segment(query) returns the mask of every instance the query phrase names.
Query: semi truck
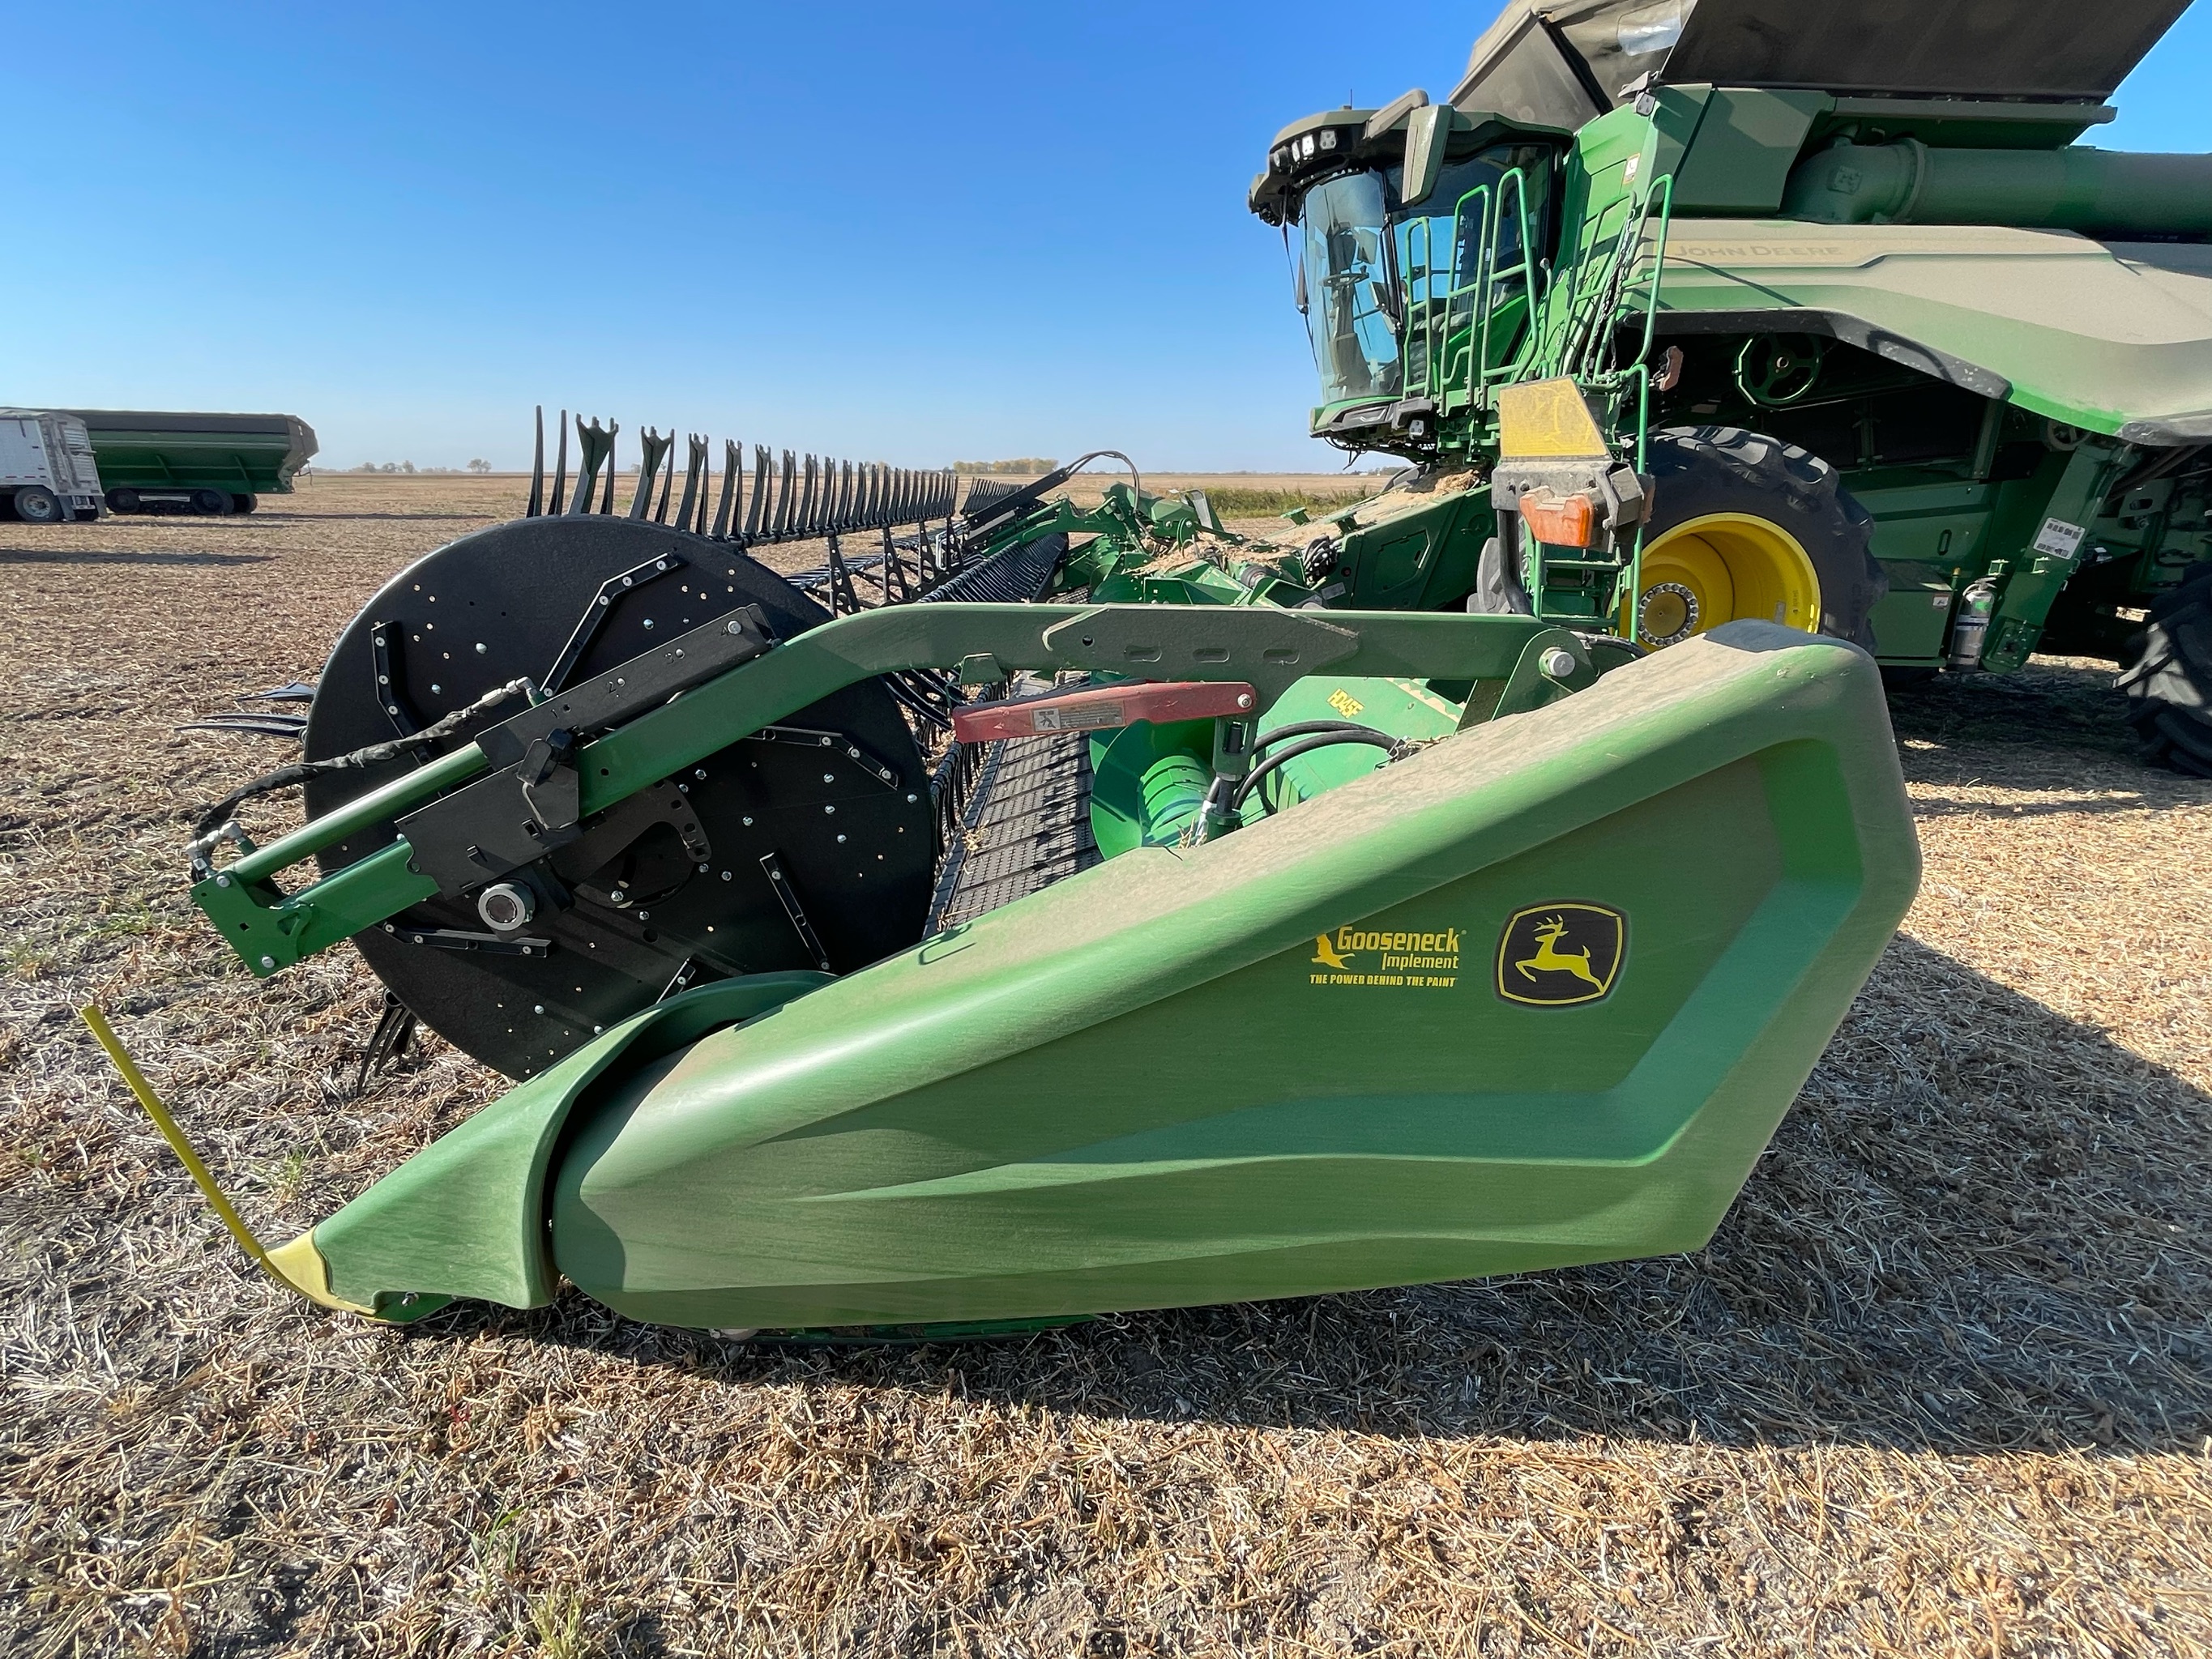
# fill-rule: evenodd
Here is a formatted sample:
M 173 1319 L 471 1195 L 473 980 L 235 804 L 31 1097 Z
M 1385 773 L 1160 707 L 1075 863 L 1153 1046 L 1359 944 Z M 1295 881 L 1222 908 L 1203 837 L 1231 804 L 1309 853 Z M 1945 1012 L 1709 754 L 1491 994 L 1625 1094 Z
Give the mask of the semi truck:
M 101 482 L 85 423 L 67 412 L 9 408 L 0 410 L 0 502 L 18 521 L 44 524 L 99 518 L 104 513 Z

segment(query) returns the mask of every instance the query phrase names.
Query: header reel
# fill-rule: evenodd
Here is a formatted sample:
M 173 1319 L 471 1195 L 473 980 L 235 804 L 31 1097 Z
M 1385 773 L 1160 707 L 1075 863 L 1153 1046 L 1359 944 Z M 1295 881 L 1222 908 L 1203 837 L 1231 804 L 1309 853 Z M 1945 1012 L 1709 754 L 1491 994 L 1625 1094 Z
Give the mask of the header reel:
M 615 500 L 619 423 L 576 419 L 574 474 L 565 410 L 550 477 L 541 410 L 526 515 L 463 537 L 425 556 L 384 586 L 342 634 L 320 678 L 305 732 L 305 796 L 310 822 L 327 823 L 375 792 L 529 724 L 535 735 L 495 763 L 529 763 L 534 779 L 518 790 L 465 789 L 409 812 L 369 813 L 314 854 L 324 876 L 352 869 L 405 836 L 410 875 L 428 891 L 351 936 L 403 1007 L 464 1051 L 514 1078 L 526 1078 L 661 997 L 720 978 L 785 971 L 844 973 L 920 937 L 929 911 L 947 811 L 924 756 L 949 725 L 958 689 L 952 675 L 927 669 L 847 684 L 594 813 L 578 812 L 576 753 L 598 732 L 664 702 L 696 676 L 648 684 L 654 654 L 708 629 L 725 665 L 871 605 L 958 599 L 1031 599 L 1050 578 L 1066 538 L 1004 544 L 960 533 L 957 477 L 772 451 L 726 441 L 718 492 L 707 439 L 693 435 L 679 485 L 672 440 L 647 428 L 627 505 Z M 825 547 L 821 565 L 786 578 L 750 556 L 755 547 L 811 541 Z M 536 715 L 595 696 L 611 701 L 599 717 Z M 1006 489 L 971 490 L 971 504 L 1006 506 Z M 275 953 L 247 954 L 248 964 L 274 972 Z

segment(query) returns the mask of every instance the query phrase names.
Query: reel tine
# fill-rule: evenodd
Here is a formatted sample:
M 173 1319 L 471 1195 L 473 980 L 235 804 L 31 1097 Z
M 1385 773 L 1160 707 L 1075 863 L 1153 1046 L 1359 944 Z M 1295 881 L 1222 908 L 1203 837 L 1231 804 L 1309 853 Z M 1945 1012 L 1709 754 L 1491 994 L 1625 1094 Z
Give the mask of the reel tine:
M 712 535 L 716 539 L 727 539 L 733 522 L 733 509 L 742 482 L 743 467 L 741 446 L 735 441 L 725 439 L 724 485 L 714 517 Z
M 664 439 L 653 428 L 647 427 L 640 434 L 641 456 L 635 487 L 627 516 L 634 520 L 644 520 L 652 510 L 654 489 L 659 483 L 663 455 L 673 445 L 673 431 Z
M 604 433 L 596 416 L 586 427 L 584 417 L 580 414 L 574 418 L 578 441 L 578 471 L 574 494 L 568 510 L 572 516 L 591 513 Z
M 561 410 L 558 423 L 557 459 L 549 507 L 550 514 L 557 516 L 562 514 L 568 461 L 568 412 L 565 408 Z
M 777 539 L 782 539 L 788 531 L 791 519 L 796 461 L 793 453 L 786 448 L 782 453 L 779 495 L 774 533 Z
M 532 518 L 542 515 L 544 481 L 544 428 L 542 405 L 535 405 L 533 459 L 531 486 L 525 516 Z
M 819 483 L 817 458 L 810 453 L 805 457 L 803 491 L 796 533 L 810 537 L 817 532 L 820 506 L 817 493 Z
M 677 510 L 675 526 L 678 529 L 689 532 L 695 532 L 694 521 L 696 513 L 698 483 L 707 459 L 707 441 L 701 434 L 692 434 L 688 435 L 687 464 L 684 488 Z
M 747 505 L 745 537 L 749 542 L 757 539 L 761 532 L 764 514 L 763 497 L 768 487 L 769 463 L 769 451 L 756 444 L 751 495 Z
M 665 442 L 664 464 L 659 470 L 660 474 L 659 495 L 653 514 L 653 522 L 660 524 L 666 524 L 672 488 L 674 466 L 674 437 L 672 429 Z
M 606 464 L 600 504 L 599 509 L 601 514 L 610 515 L 613 513 L 616 483 L 617 460 L 617 437 L 620 430 L 618 422 L 610 420 L 607 425 Z

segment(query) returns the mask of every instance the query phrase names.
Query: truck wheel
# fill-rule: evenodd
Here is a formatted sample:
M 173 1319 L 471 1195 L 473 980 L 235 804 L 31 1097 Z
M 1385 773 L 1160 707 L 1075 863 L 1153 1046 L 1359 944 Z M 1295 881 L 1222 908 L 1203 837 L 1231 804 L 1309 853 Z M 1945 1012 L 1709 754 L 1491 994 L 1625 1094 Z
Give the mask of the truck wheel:
M 2212 563 L 2198 563 L 2180 584 L 2153 603 L 2144 629 L 2128 641 L 2116 685 L 2129 700 L 2129 720 L 2146 744 L 2150 760 L 2193 775 L 2212 777 Z
M 230 511 L 230 499 L 227 492 L 210 489 L 200 489 L 193 492 L 191 501 L 193 509 L 198 513 L 207 515 L 222 515 Z
M 111 511 L 118 514 L 135 514 L 141 510 L 142 504 L 138 491 L 127 488 L 119 488 L 107 492 L 106 501 Z
M 16 489 L 14 496 L 15 513 L 20 520 L 29 523 L 47 524 L 60 522 L 65 515 L 59 500 L 52 492 L 40 486 L 29 485 Z
M 1630 623 L 1638 642 L 1655 647 L 1677 643 L 1729 621 L 1757 618 L 1827 635 L 1874 650 L 1869 613 L 1887 588 L 1887 576 L 1870 550 L 1873 520 L 1838 484 L 1835 469 L 1808 451 L 1741 428 L 1706 426 L 1653 432 L 1646 453 L 1653 488 L 1653 515 L 1645 528 L 1639 592 Z
M 231 510 L 237 514 L 247 514 L 254 512 L 258 505 L 258 498 L 254 494 L 234 492 L 231 495 Z

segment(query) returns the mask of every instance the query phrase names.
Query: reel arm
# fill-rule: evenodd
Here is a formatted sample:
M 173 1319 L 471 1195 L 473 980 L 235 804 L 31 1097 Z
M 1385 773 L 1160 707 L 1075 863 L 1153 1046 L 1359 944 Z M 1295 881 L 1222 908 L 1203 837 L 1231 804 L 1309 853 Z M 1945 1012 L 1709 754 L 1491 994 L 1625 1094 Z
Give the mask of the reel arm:
M 1108 674 L 1128 679 L 1246 682 L 1266 707 L 1309 673 L 1491 682 L 1510 680 L 1542 624 L 1531 617 L 1450 613 L 1294 612 L 1261 607 L 946 604 L 889 607 L 840 617 L 779 644 L 750 633 L 736 640 L 720 620 L 488 729 L 475 741 L 217 870 L 193 884 L 191 896 L 256 977 L 266 977 L 444 890 L 456 880 L 405 836 L 290 895 L 276 884 L 278 874 L 363 829 L 412 817 L 509 809 L 507 822 L 523 823 L 524 769 L 545 763 L 531 745 L 556 731 L 601 733 L 574 746 L 574 819 L 586 819 L 843 688 L 878 676 L 918 669 L 957 669 L 986 659 L 998 675 L 1021 671 Z M 480 841 L 485 882 L 520 866 Z M 574 829 L 532 817 L 545 831 Z

